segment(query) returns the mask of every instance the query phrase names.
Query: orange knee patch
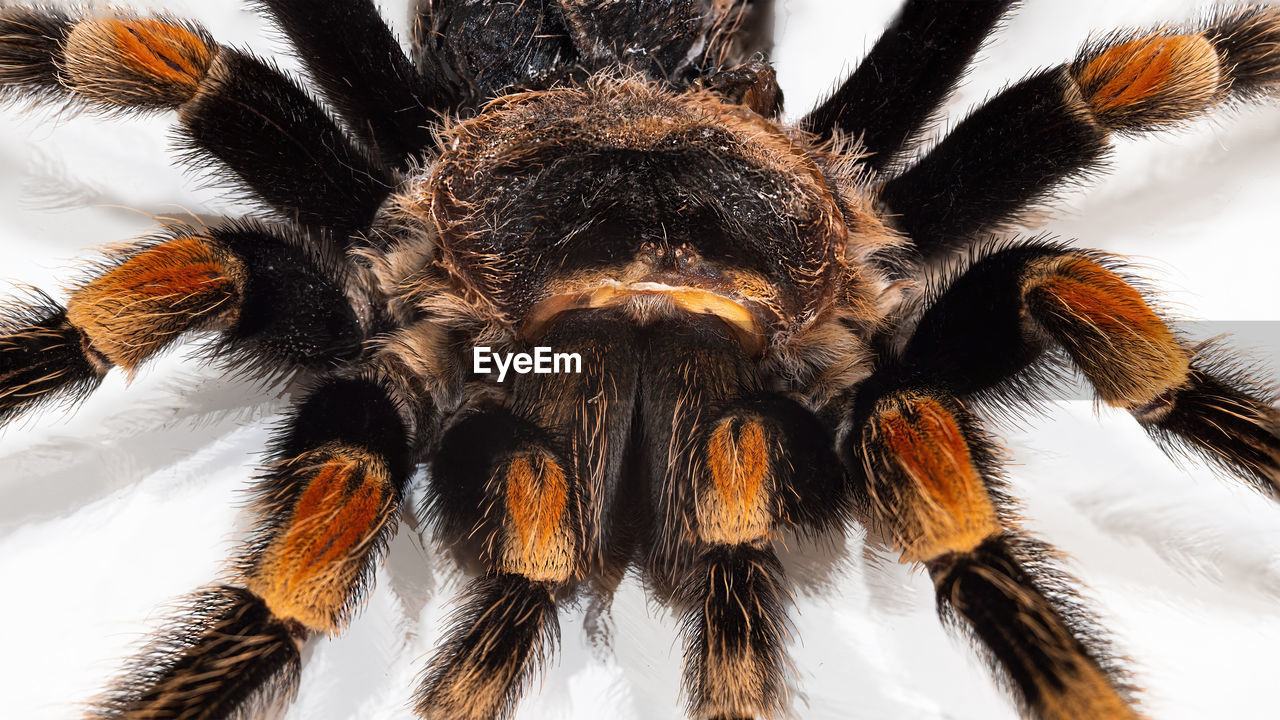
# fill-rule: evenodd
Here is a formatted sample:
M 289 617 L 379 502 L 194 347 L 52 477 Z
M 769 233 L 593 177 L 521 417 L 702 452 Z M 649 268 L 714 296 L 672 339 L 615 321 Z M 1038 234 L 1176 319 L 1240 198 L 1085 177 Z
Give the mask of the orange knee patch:
M 1152 310 L 1135 289 L 1114 273 L 1086 257 L 1072 255 L 1048 260 L 1028 276 L 1024 294 L 1036 320 L 1049 330 L 1066 349 L 1081 370 L 1091 381 L 1102 399 L 1113 406 L 1134 409 L 1152 402 L 1165 392 L 1183 383 L 1189 370 L 1189 356 L 1167 325 Z
M 194 96 L 216 53 L 216 46 L 196 28 L 152 19 L 110 19 L 85 20 L 75 25 L 67 40 L 65 58 L 68 80 L 75 91 L 101 103 L 131 107 L 177 107 Z
M 1147 129 L 1181 121 L 1207 108 L 1219 99 L 1224 89 L 1219 57 L 1209 40 L 1198 34 L 1158 35 L 1135 39 L 1112 46 L 1076 64 L 1073 73 L 1088 103 L 1105 125 L 1118 129 Z
M 144 360 L 189 330 L 228 325 L 238 314 L 246 273 L 240 260 L 208 238 L 192 236 L 175 239 L 141 252 L 75 291 L 68 303 L 67 318 L 88 337 L 92 348 L 130 373 Z
M 391 520 L 397 502 L 383 462 L 353 447 L 310 453 L 295 460 L 294 476 L 306 485 L 289 518 L 263 552 L 247 579 L 246 587 L 265 600 L 275 615 L 297 621 L 310 628 L 328 632 L 341 628 L 361 578 L 367 567 L 378 536 Z
M 868 449 L 868 456 L 878 456 L 887 467 L 886 476 L 871 479 L 874 510 L 878 520 L 893 536 L 903 551 L 903 560 L 909 562 L 924 562 L 949 553 L 970 551 L 1001 529 L 994 505 L 983 480 L 974 464 L 968 444 L 958 423 L 949 411 L 933 398 L 917 396 L 893 400 L 873 419 L 871 435 L 864 442 L 875 447 Z
M 499 481 L 504 484 L 507 516 L 505 540 L 501 561 L 505 569 L 535 580 L 554 582 L 567 580 L 575 569 L 576 542 L 573 530 L 569 525 L 570 513 L 569 478 L 563 466 L 554 458 L 540 451 L 531 451 L 513 457 L 499 472 Z
M 768 431 L 758 418 L 730 417 L 720 421 L 712 432 L 706 448 L 705 460 L 709 482 L 699 491 L 697 502 L 698 533 L 703 540 L 714 543 L 737 544 L 757 540 L 768 534 L 775 519 L 768 502 L 773 486 L 771 466 L 771 443 Z

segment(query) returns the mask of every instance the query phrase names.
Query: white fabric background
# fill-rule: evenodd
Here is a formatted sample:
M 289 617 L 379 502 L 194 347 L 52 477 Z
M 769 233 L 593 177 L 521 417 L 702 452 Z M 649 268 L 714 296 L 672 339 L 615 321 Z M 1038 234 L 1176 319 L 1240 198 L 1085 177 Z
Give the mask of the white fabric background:
M 130 384 L 117 372 L 75 413 L 49 413 L 4 430 L 0 441 L 0 716 L 35 720 L 74 717 L 170 600 L 214 579 L 246 520 L 239 508 L 260 448 L 290 397 L 282 391 L 219 378 L 178 352 L 151 364 Z M 1026 500 L 1027 526 L 1066 551 L 1139 671 L 1150 716 L 1162 720 L 1275 718 L 1280 636 L 1280 507 L 1199 467 L 1180 469 L 1155 450 L 1130 418 L 1079 400 L 1061 403 L 1044 416 L 998 427 L 1013 458 L 1009 471 L 1015 492 Z M 1183 318 L 1250 323 L 1256 359 L 1276 361 L 1278 308 L 1276 206 L 1280 183 L 1280 106 L 1226 114 L 1179 132 L 1119 144 L 1112 176 L 1066 196 L 1045 228 L 1082 244 L 1133 255 Z M 965 645 L 940 629 L 928 577 L 865 545 L 859 532 L 822 547 L 793 543 L 786 562 L 798 576 L 827 576 L 797 588 L 793 648 L 798 686 L 793 715 L 814 720 L 848 717 L 914 720 L 1015 718 L 1015 712 Z M 59 118 L 7 109 L 0 113 L 0 276 L 58 291 L 95 247 L 145 233 L 156 215 L 234 214 L 243 210 L 168 162 L 168 116 L 138 119 Z M 365 611 L 343 638 L 308 645 L 299 700 L 287 714 L 292 719 L 404 718 L 415 675 L 434 644 L 462 578 L 430 543 L 402 527 Z M 646 600 L 638 582 L 627 581 L 608 616 L 612 646 L 591 646 L 578 609 L 563 612 L 561 653 L 516 716 L 528 720 L 610 717 L 653 720 L 683 717 L 678 694 L 680 646 L 674 617 Z M 1027 0 L 953 102 L 951 122 L 1010 79 L 1068 58 L 1090 31 L 1190 18 L 1207 6 L 1191 0 Z M 793 117 L 800 114 L 867 50 L 897 1 L 781 0 L 779 73 Z M 221 40 L 276 54 L 284 47 L 236 2 L 170 1 L 152 4 L 201 21 Z M 407 2 L 383 0 L 387 15 L 406 36 Z

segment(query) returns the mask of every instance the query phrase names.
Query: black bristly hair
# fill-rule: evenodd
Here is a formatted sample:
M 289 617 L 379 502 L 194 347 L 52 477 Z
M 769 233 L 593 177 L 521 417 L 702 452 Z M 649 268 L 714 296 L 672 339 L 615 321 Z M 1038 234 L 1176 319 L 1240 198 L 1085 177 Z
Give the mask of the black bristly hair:
M 454 107 L 457 93 L 440 74 L 422 74 L 413 65 L 379 15 L 372 0 L 356 0 L 344 3 L 316 3 L 305 0 L 259 0 L 258 5 L 268 12 L 300 52 L 303 63 L 355 135 L 387 165 L 402 169 L 435 143 L 432 126 L 440 109 Z
M 350 140 L 312 99 L 276 70 L 261 61 L 234 50 L 222 50 L 202 90 L 179 111 L 193 158 L 207 156 L 228 166 L 251 193 L 303 225 L 331 230 L 341 242 L 350 233 L 363 230 L 371 224 L 375 211 L 389 193 L 393 183 L 391 173 Z M 242 138 L 257 138 L 255 143 L 245 143 Z
M 67 319 L 65 309 L 50 297 L 33 289 L 27 300 L 10 303 L 4 318 L 0 320 L 0 389 L 0 423 L 47 403 L 61 401 L 73 403 L 88 396 L 97 386 L 110 365 L 87 345 L 86 338 Z
M 908 0 L 854 73 L 835 91 L 802 119 L 801 125 L 826 138 L 838 132 L 856 140 L 869 156 L 866 161 L 871 168 L 882 171 L 892 167 L 893 161 L 909 151 L 959 82 L 984 40 L 1017 0 L 976 0 L 938 3 L 927 0 Z

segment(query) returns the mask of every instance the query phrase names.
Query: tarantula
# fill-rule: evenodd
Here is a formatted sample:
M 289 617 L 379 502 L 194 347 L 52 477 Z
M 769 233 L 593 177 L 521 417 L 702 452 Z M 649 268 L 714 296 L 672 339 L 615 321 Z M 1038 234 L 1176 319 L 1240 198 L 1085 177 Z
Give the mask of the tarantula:
M 916 160 L 910 157 L 923 131 L 1009 3 L 909 3 L 857 71 L 828 99 L 793 126 L 779 122 L 782 95 L 765 60 L 769 6 L 760 2 L 432 2 L 419 7 L 411 62 L 367 2 L 265 1 L 261 4 L 286 33 L 340 123 L 281 72 L 177 19 L 19 7 L 0 9 L 0 86 L 9 97 L 110 111 L 176 109 L 190 160 L 219 167 L 271 216 L 167 228 L 161 236 L 112 253 L 62 306 L 45 297 L 12 306 L 0 343 L 0 421 L 45 403 L 83 398 L 114 365 L 129 373 L 191 330 L 220 332 L 214 357 L 249 371 L 304 373 L 312 385 L 278 435 L 254 496 L 255 530 L 237 550 L 228 582 L 199 592 L 92 709 L 100 717 L 230 717 L 289 697 L 307 637 L 340 632 L 356 609 L 423 464 L 423 517 L 437 536 L 481 568 L 444 643 L 427 667 L 415 704 L 426 718 L 506 716 L 554 641 L 557 605 L 579 593 L 606 596 L 630 566 L 686 617 L 686 692 L 695 718 L 775 717 L 786 711 L 784 581 L 774 545 L 782 531 L 827 534 L 854 518 L 934 579 L 943 616 L 971 633 L 1029 717 L 1137 717 L 1129 679 L 1046 547 L 1021 531 L 979 412 L 1037 397 L 1072 363 L 1107 404 L 1127 410 L 1162 444 L 1199 453 L 1269 493 L 1280 478 L 1280 443 L 1273 400 L 1219 352 L 1181 339 L 1130 283 L 1119 260 L 1040 238 L 987 241 L 1064 184 L 1101 167 L 1111 137 L 1174 126 L 1224 103 L 1269 96 L 1280 78 L 1280 10 L 1227 10 L 1196 27 L 1116 35 L 1087 46 L 1072 63 L 1032 75 L 997 95 Z M 582 372 L 507 377 L 473 372 L 476 346 L 505 352 L 546 346 L 583 357 Z M 963 268 L 926 282 L 957 255 Z

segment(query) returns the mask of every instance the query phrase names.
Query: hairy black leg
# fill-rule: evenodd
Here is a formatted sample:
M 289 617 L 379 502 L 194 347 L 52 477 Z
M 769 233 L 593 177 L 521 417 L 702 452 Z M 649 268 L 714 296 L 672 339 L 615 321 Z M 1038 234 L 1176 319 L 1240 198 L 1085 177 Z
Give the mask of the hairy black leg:
M 296 690 L 300 662 L 299 645 L 311 635 L 340 633 L 368 590 L 372 575 L 398 519 L 398 509 L 413 471 L 411 429 L 388 381 L 373 376 L 326 379 L 293 412 L 277 439 L 264 476 L 256 485 L 252 508 L 258 522 L 238 561 L 237 586 L 218 586 L 195 594 L 177 618 L 154 634 L 151 643 L 127 665 L 117 681 L 92 707 L 94 717 L 127 720 L 194 718 L 213 720 L 245 716 L 290 700 Z
M 604 2 L 589 0 L 416 0 L 413 52 L 418 68 L 425 76 L 446 78 L 459 89 L 463 104 L 474 107 L 513 89 L 541 89 L 621 66 L 643 73 L 653 80 L 683 88 L 701 72 L 747 62 L 753 53 L 767 51 L 771 40 L 773 0 L 718 0 L 714 2 Z
M 422 74 L 453 78 L 465 102 L 474 107 L 512 87 L 542 87 L 566 78 L 579 55 L 566 26 L 558 3 L 551 0 L 503 1 L 495 3 L 484 0 L 416 0 L 413 44 L 414 58 Z
M 440 76 L 419 74 L 370 0 L 260 0 L 260 4 L 277 22 L 292 41 L 309 72 L 353 132 L 389 166 L 400 167 L 434 144 L 433 127 L 437 114 L 452 108 L 457 99 Z
M 1192 348 L 1192 365 L 1183 384 L 1133 413 L 1165 452 L 1189 452 L 1234 475 L 1242 475 L 1261 490 L 1280 495 L 1280 410 L 1276 409 L 1280 398 L 1273 386 L 1259 380 L 1228 352 L 1212 344 L 1202 344 Z
M 912 377 L 928 377 L 959 394 L 994 392 L 1034 393 L 1035 365 L 1046 347 L 1059 346 L 1093 385 L 1102 401 L 1127 410 L 1166 448 L 1190 450 L 1269 491 L 1280 489 L 1280 416 L 1273 393 L 1241 371 L 1229 355 L 1210 346 L 1192 347 L 1180 339 L 1127 281 L 1117 263 L 1099 254 L 1046 243 L 1031 243 L 1004 249 L 980 260 L 947 288 L 924 314 L 902 355 L 900 372 Z
M 7 100 L 29 98 L 40 101 L 57 100 L 67 92 L 58 77 L 59 69 L 57 64 L 62 56 L 62 48 L 74 23 L 66 12 L 50 8 L 32 8 L 11 7 L 0 10 L 0 97 Z
M 784 717 L 788 694 L 785 682 L 787 660 L 785 647 L 790 631 L 786 608 L 788 599 L 782 568 L 774 550 L 767 543 L 709 544 L 700 549 L 683 577 L 675 599 L 684 614 L 685 655 L 684 684 L 690 717 L 699 720 L 741 720 Z
M 458 547 L 473 546 L 488 570 L 470 583 L 446 634 L 422 678 L 415 704 L 418 715 L 433 720 L 493 720 L 511 715 L 528 684 L 553 653 L 559 634 L 554 595 L 557 587 L 579 578 L 583 567 L 582 490 L 561 448 L 544 429 L 499 407 L 486 405 L 450 427 L 441 437 L 440 450 L 434 459 L 428 513 L 441 536 Z
M 112 364 L 90 347 L 84 334 L 69 321 L 62 306 L 43 293 L 33 292 L 29 298 L 8 303 L 0 320 L 0 424 L 47 403 L 64 402 L 73 404 L 88 396 L 98 385 Z
M 645 335 L 647 372 L 640 377 L 642 458 L 647 474 L 648 504 L 656 510 L 648 567 L 660 586 L 669 590 L 679 585 L 682 568 L 694 551 L 696 520 L 696 496 L 685 462 L 694 445 L 696 429 L 711 419 L 715 407 L 759 390 L 762 379 L 740 349 L 726 325 L 715 316 L 694 316 L 658 325 Z
M 637 340 L 631 319 L 609 310 L 574 310 L 561 313 L 534 344 L 553 349 L 564 356 L 563 366 L 554 356 L 548 364 L 551 373 L 519 375 L 512 379 L 514 412 L 563 438 L 582 489 L 584 513 L 580 519 L 584 542 L 584 559 L 594 568 L 619 577 L 627 558 L 620 555 L 627 552 L 632 544 L 635 520 L 626 476 L 626 454 L 630 447 L 638 378 L 643 369 L 634 350 Z M 581 356 L 580 366 L 569 354 Z
M 302 224 L 330 229 L 341 243 L 350 232 L 366 229 L 393 185 L 391 176 L 383 167 L 369 160 L 306 93 L 277 71 L 247 54 L 223 49 L 195 97 L 180 108 L 180 118 L 193 151 L 209 155 L 230 167 L 253 193 L 278 210 L 296 217 Z
M 334 264 L 309 251 L 302 239 L 283 236 L 257 226 L 234 224 L 215 229 L 171 228 L 166 235 L 110 255 L 93 276 L 72 292 L 65 309 L 47 298 L 10 306 L 0 327 L 0 423 L 46 401 L 82 399 L 114 365 L 129 373 L 192 330 L 213 330 L 222 333 L 211 353 L 230 364 L 269 374 L 300 368 L 323 369 L 359 355 L 364 333 L 340 284 L 341 276 Z
M 935 583 L 939 614 L 972 636 L 999 676 L 1005 678 L 1027 716 L 1039 720 L 1136 720 L 1131 687 L 1125 672 L 1073 588 L 1075 581 L 1054 565 L 1052 550 L 1024 536 L 1016 527 L 991 440 L 955 396 L 923 379 L 906 384 L 902 374 L 886 367 L 882 376 L 859 388 L 838 446 L 854 479 L 855 503 L 864 522 L 902 554 L 902 561 L 925 565 Z
M 1273 96 L 1280 77 L 1280 9 L 1258 6 L 1223 15 L 1211 20 L 1203 30 L 1169 30 L 1112 36 L 1084 48 L 1074 62 L 1036 74 L 1007 88 L 955 127 L 952 133 L 915 165 L 886 184 L 881 197 L 898 224 L 926 255 L 963 245 L 978 234 L 1017 220 L 1019 213 L 1066 183 L 1100 169 L 1108 152 L 1110 134 L 1136 134 L 1167 128 L 1197 117 L 1223 102 Z
M 685 617 L 685 688 L 691 718 L 775 718 L 785 713 L 788 622 L 784 608 L 786 595 L 782 571 L 771 544 L 779 527 L 829 528 L 846 518 L 844 478 L 828 432 L 807 409 L 788 397 L 765 391 L 748 357 L 721 319 L 692 316 L 655 324 L 646 337 L 648 371 L 642 379 L 641 414 L 655 529 L 648 566 L 659 587 L 670 591 Z
M 472 583 L 443 645 L 429 667 L 416 703 L 421 716 L 440 720 L 501 718 L 512 712 L 533 675 L 548 660 L 558 634 L 553 593 L 601 569 L 620 575 L 630 543 L 624 536 L 635 520 L 622 504 L 623 461 L 629 442 L 639 364 L 633 352 L 634 334 L 629 323 L 607 311 L 570 311 L 557 316 L 533 344 L 553 348 L 562 356 L 545 358 L 547 372 L 507 376 L 501 381 L 511 387 L 509 408 L 486 404 L 451 426 L 443 435 L 434 459 L 428 514 L 441 535 L 460 547 L 472 547 L 488 567 L 486 575 Z
M 8 7 L 0 10 L 0 60 L 8 60 L 0 74 L 0 93 L 10 98 L 48 99 L 58 87 L 70 102 L 109 112 L 178 109 L 182 141 L 197 159 L 212 159 L 231 170 L 239 184 L 275 209 L 307 225 L 328 229 L 344 241 L 349 233 L 365 229 L 392 186 L 391 173 L 354 144 L 315 101 L 279 71 L 246 53 L 217 45 L 198 25 L 178 21 L 111 15 L 72 17 L 39 9 Z
M 178 613 L 155 632 L 149 644 L 123 668 L 119 680 L 95 701 L 89 716 L 106 720 L 149 720 L 159 718 L 234 718 L 247 709 L 273 706 L 293 700 L 301 669 L 299 630 L 273 614 L 261 598 L 242 588 L 222 585 L 205 588 L 180 601 Z
M 882 171 L 911 146 L 961 78 L 975 53 L 1016 0 L 984 0 L 964 2 L 939 2 L 935 0 L 908 0 L 859 67 L 831 96 L 802 119 L 802 126 L 826 139 L 838 131 L 861 141 L 869 156 L 865 162 Z

